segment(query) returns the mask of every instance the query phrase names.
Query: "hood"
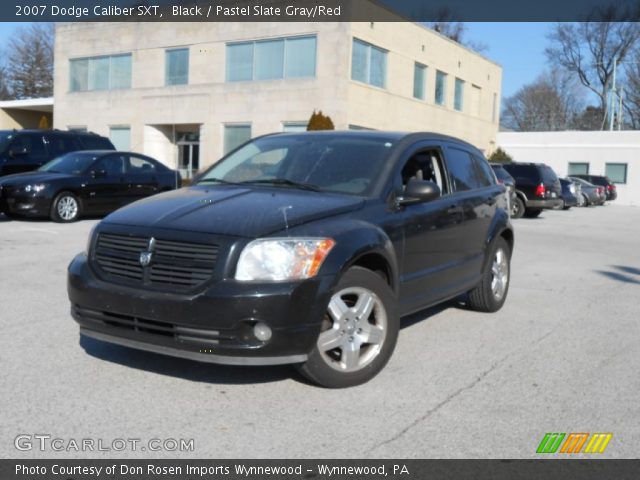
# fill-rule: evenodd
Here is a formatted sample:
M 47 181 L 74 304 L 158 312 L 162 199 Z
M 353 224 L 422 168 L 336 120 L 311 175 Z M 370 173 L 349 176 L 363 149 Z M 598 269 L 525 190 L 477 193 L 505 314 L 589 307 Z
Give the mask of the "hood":
M 75 177 L 75 175 L 63 173 L 57 173 L 34 171 L 29 172 L 13 174 L 0 177 L 0 184 L 10 186 L 43 183 L 48 183 L 55 181 L 64 180 Z
M 291 189 L 227 186 L 194 186 L 160 194 L 134 203 L 115 212 L 105 218 L 104 222 L 123 225 L 164 228 L 234 236 L 255 238 L 267 235 L 315 220 L 355 210 L 364 205 L 364 200 L 359 197 L 321 193 Z

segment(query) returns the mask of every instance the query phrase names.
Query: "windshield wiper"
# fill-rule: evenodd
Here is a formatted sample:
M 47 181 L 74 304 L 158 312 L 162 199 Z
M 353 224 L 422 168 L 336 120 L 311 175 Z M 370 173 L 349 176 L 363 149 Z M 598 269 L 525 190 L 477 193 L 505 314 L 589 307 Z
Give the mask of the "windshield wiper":
M 301 182 L 297 182 L 290 180 L 282 178 L 275 178 L 271 179 L 250 180 L 241 182 L 243 184 L 262 184 L 293 187 L 299 189 L 313 191 L 317 192 L 321 190 L 318 186 L 311 184 Z
M 207 178 L 200 180 L 195 184 L 197 185 L 207 183 L 218 183 L 232 185 L 238 185 L 238 183 L 236 182 L 227 181 L 219 178 Z

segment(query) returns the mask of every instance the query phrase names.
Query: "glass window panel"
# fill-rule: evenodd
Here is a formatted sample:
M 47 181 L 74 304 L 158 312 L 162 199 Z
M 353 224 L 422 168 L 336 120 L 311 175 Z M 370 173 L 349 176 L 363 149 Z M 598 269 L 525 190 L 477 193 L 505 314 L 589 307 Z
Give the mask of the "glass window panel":
M 181 85 L 188 84 L 189 62 L 189 51 L 188 47 L 183 49 L 167 50 L 165 54 L 165 83 L 167 86 L 174 85 Z
M 227 61 L 226 65 L 227 69 L 226 76 L 228 81 L 242 81 L 251 80 L 253 76 L 253 43 L 245 43 L 241 44 L 227 45 Z
M 414 98 L 420 99 L 424 100 L 425 96 L 425 79 L 426 67 L 418 63 L 415 63 L 414 68 L 414 83 L 413 94 Z
M 127 54 L 125 55 L 111 56 L 110 71 L 110 89 L 116 89 L 131 88 L 131 54 Z
M 70 91 L 74 92 L 81 91 L 86 91 L 88 88 L 88 59 L 84 58 L 85 59 L 78 59 L 70 60 Z
M 446 93 L 446 84 L 447 74 L 440 71 L 436 71 L 435 98 L 435 103 L 439 105 L 445 105 Z
M 130 127 L 110 127 L 110 139 L 113 144 L 117 150 L 122 151 L 130 151 Z
M 582 163 L 570 162 L 568 166 L 568 175 L 587 174 L 589 173 L 589 164 L 587 163 Z
M 247 141 L 251 138 L 251 125 L 226 125 L 224 128 L 224 154 L 228 153 Z
M 285 78 L 307 77 L 311 77 L 315 76 L 316 60 L 316 36 L 312 37 L 306 37 L 286 39 Z
M 110 57 L 98 57 L 89 59 L 88 78 L 88 90 L 107 90 L 109 87 L 109 71 Z
M 369 46 L 361 41 L 355 39 L 353 40 L 352 61 L 352 79 L 355 80 L 367 83 L 369 79 L 368 74 L 369 66 L 368 68 L 369 60 Z
M 284 40 L 273 40 L 271 41 L 263 41 L 255 43 L 254 52 L 254 65 L 253 80 L 265 80 L 283 78 L 284 52 Z
M 370 84 L 383 88 L 385 87 L 386 81 L 386 51 L 379 49 L 375 47 L 371 47 L 370 69 Z
M 454 109 L 459 111 L 463 111 L 463 103 L 464 81 L 458 78 L 455 79 L 454 103 Z
M 283 124 L 283 132 L 302 132 L 307 131 L 308 122 L 287 122 Z
M 607 163 L 605 167 L 605 175 L 609 178 L 611 182 L 621 184 L 626 184 L 627 170 L 627 164 L 619 163 Z

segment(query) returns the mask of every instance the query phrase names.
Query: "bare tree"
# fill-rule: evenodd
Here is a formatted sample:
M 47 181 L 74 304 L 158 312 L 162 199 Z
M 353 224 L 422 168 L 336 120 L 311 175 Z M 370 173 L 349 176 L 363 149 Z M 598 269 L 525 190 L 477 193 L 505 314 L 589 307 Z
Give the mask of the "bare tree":
M 0 65 L 0 100 L 6 100 L 11 99 L 11 96 L 8 83 L 5 66 Z
M 11 41 L 8 48 L 6 72 L 12 95 L 17 99 L 48 97 L 53 95 L 53 49 L 55 29 L 51 23 L 35 23 L 28 26 L 22 27 Z
M 589 21 L 581 23 L 557 23 L 548 37 L 553 44 L 546 51 L 548 59 L 555 65 L 575 74 L 582 84 L 594 93 L 599 98 L 599 110 L 604 117 L 600 120 L 603 125 L 608 109 L 608 96 L 612 83 L 615 63 L 621 64 L 640 41 L 640 23 L 619 20 L 629 18 L 626 13 L 617 11 L 615 7 L 611 7 L 600 12 Z
M 524 86 L 513 95 L 505 100 L 502 115 L 502 125 L 517 131 L 557 131 L 571 128 L 576 114 L 582 107 L 582 96 L 575 81 L 569 76 L 559 71 L 541 74 L 533 83 Z
M 454 21 L 455 15 L 451 9 L 447 8 L 443 8 L 438 10 L 434 16 L 434 21 L 426 23 L 426 26 L 445 36 L 458 43 L 478 52 L 483 52 L 488 50 L 488 46 L 484 43 L 472 41 L 465 38 L 465 32 L 468 30 L 463 22 Z
M 623 97 L 624 113 L 625 117 L 623 121 L 624 126 L 630 127 L 633 129 L 640 129 L 640 49 L 638 49 L 632 60 L 625 65 L 626 79 L 623 89 Z

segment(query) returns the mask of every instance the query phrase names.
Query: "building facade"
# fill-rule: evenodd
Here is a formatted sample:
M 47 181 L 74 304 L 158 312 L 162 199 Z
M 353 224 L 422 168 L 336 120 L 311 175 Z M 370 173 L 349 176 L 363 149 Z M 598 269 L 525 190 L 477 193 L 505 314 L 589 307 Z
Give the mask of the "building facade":
M 606 175 L 615 183 L 618 196 L 614 204 L 627 205 L 640 205 L 640 131 L 567 131 L 563 132 L 500 132 L 497 137 L 498 145 L 513 157 L 514 161 L 544 163 L 552 167 L 557 174 L 562 177 L 572 174 Z
M 431 30 L 412 23 L 337 23 L 240 23 L 78 23 L 57 25 L 55 52 L 55 129 L 86 129 L 110 137 L 117 147 L 145 153 L 172 167 L 178 166 L 185 172 L 206 167 L 248 138 L 272 132 L 304 129 L 314 109 L 332 117 L 336 129 L 384 129 L 402 131 L 432 131 L 460 137 L 488 152 L 494 149 L 498 129 L 502 70 L 499 65 Z

